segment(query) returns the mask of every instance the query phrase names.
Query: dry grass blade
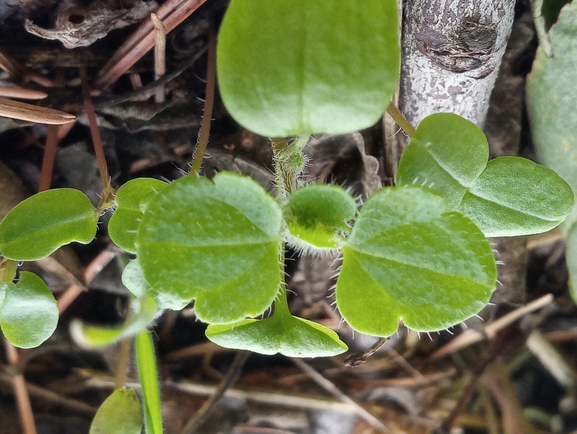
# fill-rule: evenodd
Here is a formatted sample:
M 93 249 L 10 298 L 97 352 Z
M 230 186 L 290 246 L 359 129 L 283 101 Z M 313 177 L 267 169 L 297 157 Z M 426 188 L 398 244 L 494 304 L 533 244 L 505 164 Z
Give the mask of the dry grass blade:
M 76 116 L 65 112 L 53 109 L 37 106 L 31 104 L 14 101 L 0 97 L 0 116 L 26 121 L 52 125 L 58 125 L 70 123 L 75 121 Z
M 154 23 L 150 20 L 145 20 L 135 32 L 117 51 L 102 69 L 96 81 L 96 88 L 103 89 L 109 86 L 113 83 L 155 45 L 155 38 Z M 166 35 L 182 22 L 202 5 L 206 0 L 169 0 L 165 3 L 154 13 L 164 23 Z
M 35 90 L 12 86 L 0 86 L 0 96 L 5 97 L 12 98 L 29 99 L 33 100 L 47 98 L 48 94 L 44 92 Z

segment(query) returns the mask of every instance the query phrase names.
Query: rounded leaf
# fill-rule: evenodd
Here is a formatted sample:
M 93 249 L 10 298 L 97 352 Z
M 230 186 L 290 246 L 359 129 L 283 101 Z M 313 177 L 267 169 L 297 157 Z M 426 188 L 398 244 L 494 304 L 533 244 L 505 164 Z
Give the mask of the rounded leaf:
M 471 218 L 488 237 L 528 235 L 547 231 L 556 227 L 567 217 L 573 205 L 574 197 L 570 186 L 551 169 L 519 157 L 501 157 L 490 161 L 484 171 L 474 182 L 466 193 L 458 210 Z
M 235 324 L 217 325 L 210 324 L 206 331 L 206 336 L 213 342 L 223 347 L 247 350 L 267 355 L 279 353 L 289 357 L 331 357 L 347 351 L 348 347 L 339 338 L 335 332 L 317 323 L 289 315 L 279 315 L 275 314 L 263 320 L 244 320 Z
M 53 334 L 57 326 L 59 314 L 56 301 L 52 293 L 41 278 L 32 273 L 24 271 L 20 273 L 20 280 L 15 284 L 2 285 L 4 289 L 4 297 L 0 307 L 0 326 L 7 339 L 14 345 L 21 348 L 31 348 L 39 346 Z
M 410 142 L 402 154 L 397 173 L 397 186 L 416 184 L 426 186 L 443 194 L 446 198 L 451 209 L 455 209 L 460 203 L 467 189 L 485 168 L 489 155 L 489 149 L 487 139 L 481 130 L 473 123 L 455 114 L 449 113 L 437 113 L 429 116 L 422 120 Z
M 337 306 L 344 319 L 356 330 L 373 335 L 388 336 L 397 331 L 399 320 L 415 331 L 434 331 L 446 328 L 464 320 L 478 312 L 488 302 L 496 282 L 496 267 L 491 247 L 483 234 L 469 218 L 457 212 L 450 212 L 444 198 L 428 189 L 415 186 L 380 189 L 364 204 L 343 253 L 343 263 L 336 287 Z
M 315 248 L 324 249 L 335 249 L 342 243 L 341 233 L 350 231 L 347 221 L 353 219 L 357 211 L 356 203 L 352 196 L 342 188 L 334 185 L 312 184 L 298 189 L 291 195 L 289 203 L 285 209 L 285 219 L 291 236 Z
M 401 158 L 398 173 L 398 186 L 417 184 L 431 188 L 445 196 L 451 210 L 458 210 L 472 219 L 487 237 L 528 235 L 547 231 L 559 225 L 569 213 L 573 204 L 573 195 L 568 185 L 553 171 L 528 160 L 517 157 L 500 157 L 487 163 L 488 149 L 486 138 L 480 129 L 472 123 L 456 115 L 444 113 L 432 115 L 423 120 Z
M 117 389 L 104 401 L 98 410 L 94 418 L 90 428 L 89 434 L 140 434 L 143 427 L 143 419 L 141 407 L 137 394 L 133 389 Z
M 398 83 L 400 60 L 396 0 L 364 0 L 361 6 L 348 0 L 310 0 L 299 3 L 289 0 L 277 0 L 271 3 L 258 0 L 232 0 L 220 29 L 217 51 L 217 69 L 220 91 L 225 105 L 233 117 L 246 128 L 261 135 L 275 137 L 315 133 L 347 133 L 374 125 L 383 113 Z
M 138 226 L 142 217 L 146 204 L 154 195 L 168 186 L 166 182 L 151 178 L 137 178 L 122 185 L 117 192 L 115 199 L 117 207 L 109 222 L 108 229 L 110 237 L 115 244 L 128 252 L 132 253 L 136 253 L 135 243 Z
M 262 313 L 272 302 L 279 288 L 281 280 L 278 258 L 282 214 L 279 205 L 252 179 L 228 172 L 223 172 L 214 177 L 214 182 L 205 178 L 188 176 L 174 182 L 151 201 L 139 227 L 136 244 L 138 257 L 147 281 L 159 297 L 165 296 L 185 302 L 195 298 L 195 314 L 203 321 L 215 323 L 229 323 Z
M 0 223 L 0 253 L 7 258 L 16 261 L 31 261 L 40 259 L 48 256 L 60 247 L 74 241 L 85 244 L 91 242 L 96 233 L 98 217 L 95 209 L 86 195 L 78 190 L 70 189 L 52 189 L 37 194 L 23 201 L 10 211 Z
M 144 277 L 143 271 L 137 259 L 134 259 L 127 264 L 123 271 L 121 278 L 123 284 L 136 298 L 140 298 L 146 295 L 152 295 L 153 292 Z

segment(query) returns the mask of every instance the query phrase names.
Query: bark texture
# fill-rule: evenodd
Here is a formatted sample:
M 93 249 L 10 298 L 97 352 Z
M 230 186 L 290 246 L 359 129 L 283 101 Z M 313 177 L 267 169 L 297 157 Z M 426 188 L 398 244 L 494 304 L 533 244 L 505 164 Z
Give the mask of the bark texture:
M 515 0 L 405 0 L 403 8 L 403 21 L 402 38 L 403 56 L 400 101 L 400 109 L 408 120 L 416 127 L 423 118 L 433 113 L 452 112 L 460 115 L 482 127 L 487 112 L 491 93 L 511 30 L 514 17 Z

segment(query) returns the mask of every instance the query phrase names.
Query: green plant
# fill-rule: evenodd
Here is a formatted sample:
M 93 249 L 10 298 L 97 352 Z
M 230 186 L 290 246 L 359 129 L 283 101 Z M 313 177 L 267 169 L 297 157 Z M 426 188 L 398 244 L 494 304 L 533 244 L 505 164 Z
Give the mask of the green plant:
M 575 43 L 577 34 L 577 2 L 557 1 L 555 2 L 545 2 L 542 14 L 546 19 L 543 37 L 550 43 L 539 48 L 527 86 L 527 95 L 528 109 L 536 151 L 541 161 L 553 169 L 569 183 L 577 194 L 577 141 L 575 133 L 577 126 L 577 116 L 574 109 L 574 101 L 577 96 L 573 84 L 577 78 L 577 44 Z M 570 277 L 570 288 L 573 299 L 577 302 L 577 205 L 575 205 L 570 214 L 561 226 L 561 230 L 566 236 L 566 256 Z M 565 3 L 569 3 L 562 8 Z
M 164 309 L 181 309 L 193 301 L 197 318 L 208 323 L 207 337 L 220 345 L 263 353 L 305 357 L 338 355 L 348 349 L 333 330 L 290 314 L 284 280 L 285 243 L 318 254 L 342 254 L 343 262 L 336 286 L 336 307 L 353 329 L 378 336 L 388 336 L 396 331 L 401 319 L 408 328 L 425 332 L 442 330 L 473 316 L 488 302 L 497 280 L 496 264 L 486 236 L 513 236 L 542 232 L 559 225 L 571 210 L 574 196 L 569 186 L 549 169 L 519 158 L 502 158 L 488 162 L 488 145 L 482 132 L 473 124 L 453 114 L 433 114 L 419 125 L 399 164 L 398 185 L 377 190 L 357 211 L 356 201 L 338 186 L 298 184 L 306 162 L 301 152 L 313 132 L 341 133 L 367 127 L 382 115 L 398 80 L 399 55 L 396 0 L 367 0 L 361 9 L 347 0 L 312 0 L 297 9 L 290 0 L 279 0 L 272 6 L 253 0 L 233 0 L 221 28 L 218 51 L 218 73 L 223 99 L 232 116 L 250 130 L 273 137 L 297 136 L 295 140 L 272 139 L 276 177 L 276 199 L 249 178 L 223 171 L 210 181 L 193 173 L 170 183 L 141 177 L 119 188 L 108 232 L 113 242 L 136 257 L 125 269 L 122 280 L 133 295 L 130 314 L 121 328 L 105 329 L 75 322 L 72 327 L 74 337 L 85 346 L 102 346 L 137 334 L 137 358 L 143 382 L 147 431 L 160 432 L 157 390 L 152 374 L 153 350 L 146 329 Z M 14 319 L 14 299 L 29 300 L 31 290 L 46 294 L 33 274 L 21 273 L 20 282 L 13 285 L 17 261 L 37 260 L 70 241 L 88 242 L 95 236 L 98 213 L 82 193 L 65 189 L 36 194 L 13 209 L 0 224 L 0 252 L 7 258 L 0 293 L 0 323 L 8 338 L 20 346 L 38 345 L 51 334 L 56 324 L 37 324 L 30 313 Z M 9 333 L 17 320 L 35 340 L 23 342 Z M 266 25 L 260 32 L 253 33 L 254 23 Z

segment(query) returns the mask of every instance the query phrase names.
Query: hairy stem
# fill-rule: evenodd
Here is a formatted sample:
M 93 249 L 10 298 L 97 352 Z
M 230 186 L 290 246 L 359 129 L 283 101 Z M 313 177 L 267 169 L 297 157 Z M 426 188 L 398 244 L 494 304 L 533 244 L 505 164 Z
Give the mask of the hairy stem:
M 209 26 L 208 49 L 207 72 L 204 113 L 202 121 L 197 144 L 194 155 L 192 166 L 190 172 L 191 175 L 198 175 L 201 168 L 202 162 L 208 143 L 210 132 L 211 122 L 214 103 L 216 75 L 216 33 L 214 21 L 212 19 Z

